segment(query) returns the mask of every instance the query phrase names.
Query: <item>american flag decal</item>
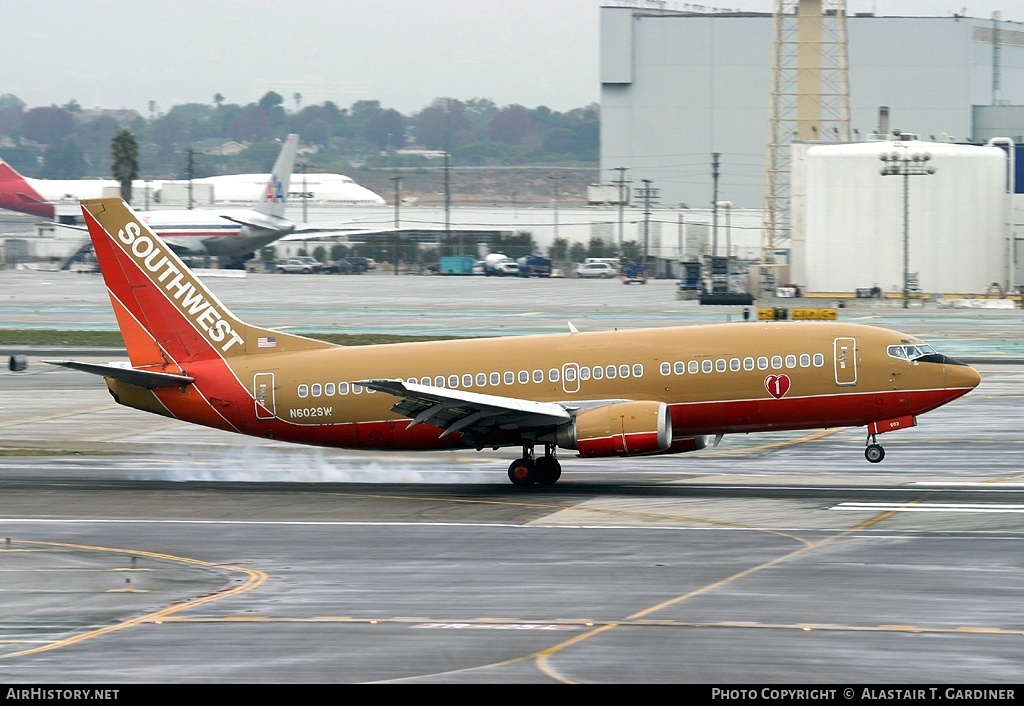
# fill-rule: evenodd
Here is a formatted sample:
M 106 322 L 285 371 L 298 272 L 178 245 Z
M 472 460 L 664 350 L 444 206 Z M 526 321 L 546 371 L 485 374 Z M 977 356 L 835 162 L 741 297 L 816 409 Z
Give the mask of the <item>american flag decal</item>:
M 276 347 L 276 337 L 271 336 L 269 337 L 258 337 L 257 342 L 257 348 L 269 348 Z

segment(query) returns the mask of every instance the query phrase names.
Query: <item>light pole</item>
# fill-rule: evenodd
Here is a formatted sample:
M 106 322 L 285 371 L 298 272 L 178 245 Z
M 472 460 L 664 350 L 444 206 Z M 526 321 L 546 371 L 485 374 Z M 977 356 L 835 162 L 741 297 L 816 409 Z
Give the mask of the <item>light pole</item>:
M 554 241 L 558 241 L 558 213 L 560 196 L 559 183 L 564 177 L 564 175 L 556 175 L 552 174 L 547 177 L 553 181 L 554 187 L 554 199 L 553 203 L 554 207 L 553 232 Z
M 394 219 L 394 275 L 399 276 L 399 225 L 400 221 L 399 217 L 400 201 L 400 184 L 402 180 L 402 176 L 395 176 L 390 178 L 394 183 L 394 206 L 395 210 Z
M 623 251 L 624 218 L 625 190 L 625 182 L 624 175 L 627 168 L 623 167 L 618 167 L 614 170 L 619 171 L 619 178 L 616 182 L 618 186 L 618 215 L 619 219 L 618 242 L 618 254 L 621 258 Z
M 716 208 L 725 210 L 726 222 L 725 226 L 726 234 L 726 257 L 730 257 L 731 247 L 731 213 L 732 201 L 716 201 Z
M 879 158 L 884 164 L 879 173 L 883 176 L 903 176 L 903 308 L 909 308 L 909 177 L 916 175 L 930 175 L 935 173 L 935 167 L 929 163 L 932 156 L 928 153 L 910 153 L 908 145 L 899 145 L 903 149 L 880 154 Z

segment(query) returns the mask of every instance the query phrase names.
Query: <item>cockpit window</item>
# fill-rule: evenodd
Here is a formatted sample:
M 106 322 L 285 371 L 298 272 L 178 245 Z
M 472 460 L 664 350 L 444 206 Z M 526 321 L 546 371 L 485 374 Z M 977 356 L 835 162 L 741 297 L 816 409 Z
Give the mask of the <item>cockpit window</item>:
M 937 352 L 928 344 L 918 343 L 920 344 L 910 344 L 892 345 L 888 346 L 887 351 L 889 356 L 905 360 L 912 361 L 931 355 L 937 355 Z

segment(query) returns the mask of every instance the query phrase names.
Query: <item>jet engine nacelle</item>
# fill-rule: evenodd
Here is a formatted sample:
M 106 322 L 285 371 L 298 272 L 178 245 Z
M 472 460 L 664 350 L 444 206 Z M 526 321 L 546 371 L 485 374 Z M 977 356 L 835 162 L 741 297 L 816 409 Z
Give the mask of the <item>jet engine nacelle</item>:
M 572 423 L 559 428 L 556 433 L 556 442 L 559 447 L 578 450 L 578 457 L 626 456 L 665 453 L 673 446 L 671 417 L 667 405 L 661 402 L 647 401 L 617 403 L 583 410 L 577 413 Z

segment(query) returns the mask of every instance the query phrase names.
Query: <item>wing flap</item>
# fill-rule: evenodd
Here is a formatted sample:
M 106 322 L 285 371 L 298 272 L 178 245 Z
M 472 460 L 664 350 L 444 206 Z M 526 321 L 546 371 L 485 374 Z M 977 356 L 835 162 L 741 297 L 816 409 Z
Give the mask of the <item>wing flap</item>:
M 422 423 L 428 423 L 443 430 L 442 437 L 462 430 L 513 429 L 532 429 L 552 427 L 569 422 L 571 413 L 561 405 L 471 392 L 404 382 L 399 380 L 377 380 L 358 381 L 354 383 L 370 389 L 391 394 L 400 399 L 390 410 L 410 418 L 409 428 Z

